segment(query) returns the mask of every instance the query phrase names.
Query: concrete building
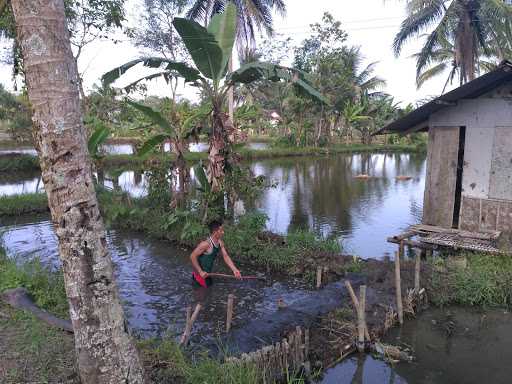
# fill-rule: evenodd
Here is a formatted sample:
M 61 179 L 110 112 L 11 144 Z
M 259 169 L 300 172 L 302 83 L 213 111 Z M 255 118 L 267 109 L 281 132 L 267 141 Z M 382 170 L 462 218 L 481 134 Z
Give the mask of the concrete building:
M 495 230 L 512 233 L 512 63 L 505 61 L 496 69 L 424 105 L 380 130 L 377 134 L 390 133 L 407 134 L 420 131 L 428 131 L 428 144 L 427 167 L 423 214 L 423 224 L 473 231 Z

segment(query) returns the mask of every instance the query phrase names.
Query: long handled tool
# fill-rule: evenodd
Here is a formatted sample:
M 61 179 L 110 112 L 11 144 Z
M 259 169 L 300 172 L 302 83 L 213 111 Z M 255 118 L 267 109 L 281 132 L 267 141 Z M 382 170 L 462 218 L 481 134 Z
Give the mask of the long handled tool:
M 249 275 L 247 276 L 241 276 L 241 279 L 244 280 L 257 280 L 266 281 L 266 278 L 262 276 Z M 208 277 L 215 277 L 230 278 L 235 279 L 237 278 L 233 275 L 218 273 L 208 273 Z

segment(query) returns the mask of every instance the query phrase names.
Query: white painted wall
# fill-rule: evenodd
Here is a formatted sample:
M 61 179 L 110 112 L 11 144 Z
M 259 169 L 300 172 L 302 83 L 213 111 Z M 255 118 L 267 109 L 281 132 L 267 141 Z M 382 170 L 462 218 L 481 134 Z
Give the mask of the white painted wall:
M 489 185 L 492 154 L 494 139 L 494 128 L 466 127 L 466 133 L 464 157 L 464 164 L 462 186 L 462 192 L 464 196 L 487 199 L 489 195 Z
M 512 127 L 512 98 L 505 97 L 500 99 L 494 98 L 482 98 L 471 100 L 461 100 L 454 106 L 448 107 L 430 116 L 429 123 L 430 128 L 456 126 L 466 126 L 466 131 L 463 182 L 463 196 L 486 199 L 490 198 L 489 191 L 491 172 L 491 166 L 494 148 L 495 127 L 499 126 Z M 492 97 L 497 97 L 495 92 Z

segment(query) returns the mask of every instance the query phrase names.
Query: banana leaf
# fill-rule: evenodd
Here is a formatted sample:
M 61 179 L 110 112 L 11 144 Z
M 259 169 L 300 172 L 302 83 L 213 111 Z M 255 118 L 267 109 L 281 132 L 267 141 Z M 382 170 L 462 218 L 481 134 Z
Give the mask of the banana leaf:
M 95 130 L 91 136 L 88 141 L 88 148 L 89 152 L 92 157 L 96 157 L 98 153 L 100 145 L 104 143 L 110 134 L 110 130 L 104 125 L 100 124 Z
M 275 82 L 280 81 L 286 81 L 294 84 L 295 87 L 303 94 L 314 100 L 328 105 L 329 103 L 327 99 L 309 83 L 305 77 L 303 72 L 295 69 L 281 66 L 265 62 L 252 62 L 243 65 L 238 69 L 230 74 L 228 78 L 228 82 L 233 84 L 238 83 L 249 83 L 260 80 L 266 80 Z
M 223 12 L 219 13 L 212 17 L 207 29 L 210 33 L 214 35 L 216 40 L 221 48 L 223 54 L 221 67 L 223 71 L 219 74 L 219 78 L 225 75 L 227 68 L 228 61 L 232 55 L 232 51 L 236 36 L 236 30 L 237 12 L 236 7 L 233 3 L 229 3 Z
M 154 68 L 161 68 L 163 64 L 168 64 L 162 68 L 168 71 L 174 71 L 185 79 L 186 82 L 193 82 L 201 78 L 198 70 L 189 66 L 184 63 L 171 60 L 165 58 L 153 57 L 146 57 L 133 60 L 113 69 L 102 76 L 102 81 L 105 86 L 109 85 L 119 78 L 130 69 L 141 62 L 145 67 Z
M 146 156 L 149 152 L 153 150 L 156 146 L 163 143 L 171 137 L 167 134 L 159 134 L 152 137 L 143 143 L 142 147 L 138 150 L 137 155 L 140 157 Z
M 203 75 L 208 78 L 216 81 L 220 76 L 223 70 L 223 52 L 221 47 L 212 33 L 208 32 L 208 30 L 196 22 L 182 18 L 174 18 L 173 24 L 178 33 L 181 37 L 196 66 Z
M 174 129 L 160 112 L 156 111 L 149 107 L 131 100 L 127 100 L 127 103 L 141 112 L 147 117 L 155 124 L 159 126 L 166 131 L 168 136 L 174 134 Z

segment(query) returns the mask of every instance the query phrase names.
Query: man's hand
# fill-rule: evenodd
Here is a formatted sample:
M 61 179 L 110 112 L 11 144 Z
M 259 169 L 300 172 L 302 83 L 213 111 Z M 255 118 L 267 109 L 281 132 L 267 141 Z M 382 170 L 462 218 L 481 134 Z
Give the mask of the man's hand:
M 204 271 L 200 271 L 199 274 L 201 277 L 201 278 L 206 279 L 208 277 L 208 273 Z
M 241 279 L 242 277 L 241 272 L 237 269 L 233 269 L 233 274 L 237 279 Z

